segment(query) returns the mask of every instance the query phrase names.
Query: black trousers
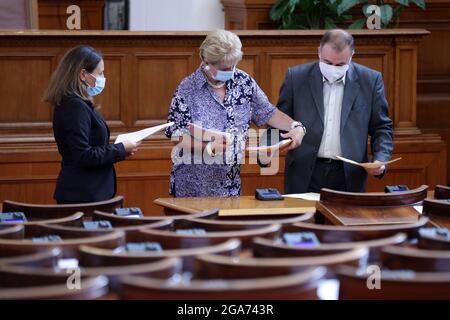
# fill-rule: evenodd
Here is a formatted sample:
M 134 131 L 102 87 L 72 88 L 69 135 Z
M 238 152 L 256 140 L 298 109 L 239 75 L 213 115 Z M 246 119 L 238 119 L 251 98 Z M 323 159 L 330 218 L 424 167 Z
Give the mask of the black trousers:
M 347 191 L 344 169 L 342 161 L 334 161 L 334 160 L 330 162 L 321 160 L 319 157 L 316 162 L 315 166 L 308 189 L 308 192 L 312 192 L 319 193 L 321 188 L 327 188 L 335 190 L 343 191 Z

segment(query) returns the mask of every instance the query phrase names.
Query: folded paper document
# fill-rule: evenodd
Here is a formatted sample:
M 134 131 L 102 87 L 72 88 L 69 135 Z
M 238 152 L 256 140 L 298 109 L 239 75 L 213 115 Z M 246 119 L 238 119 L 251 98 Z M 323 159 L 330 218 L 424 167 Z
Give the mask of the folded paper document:
M 293 198 L 306 200 L 313 201 L 320 201 L 320 194 L 318 193 L 308 192 L 310 193 L 303 193 L 291 194 L 287 194 L 283 195 L 283 197 L 288 198 Z
M 372 169 L 379 168 L 380 166 L 389 164 L 397 161 L 403 159 L 400 157 L 386 162 L 376 163 L 371 162 L 361 163 L 349 159 L 343 158 L 345 157 L 336 156 L 336 158 L 344 162 L 345 162 L 359 166 L 364 167 L 362 168 Z
M 119 143 L 127 141 L 135 142 L 136 143 L 154 134 L 159 131 L 171 126 L 175 123 L 174 122 L 170 122 L 165 124 L 164 124 L 153 127 L 151 127 L 137 131 L 118 135 L 114 143 L 116 144 Z
M 282 140 L 276 144 L 272 145 L 267 145 L 256 147 L 248 147 L 247 150 L 250 151 L 272 151 L 272 152 L 284 147 L 292 143 L 292 140 L 290 139 L 284 139 L 286 140 Z

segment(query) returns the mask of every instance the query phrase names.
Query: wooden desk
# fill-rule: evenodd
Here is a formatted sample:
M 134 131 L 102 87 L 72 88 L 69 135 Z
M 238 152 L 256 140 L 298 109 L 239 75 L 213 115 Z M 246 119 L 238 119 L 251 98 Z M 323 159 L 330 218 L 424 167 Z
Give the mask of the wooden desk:
M 308 212 L 315 211 L 315 201 L 309 201 L 300 199 L 286 198 L 281 201 L 263 201 L 257 200 L 252 196 L 243 196 L 239 197 L 220 198 L 218 197 L 196 198 L 160 198 L 155 200 L 154 203 L 163 207 L 166 215 L 183 214 L 192 214 L 215 208 L 220 208 L 219 216 L 230 216 L 281 215 L 289 215 L 300 214 Z
M 420 217 L 419 213 L 411 206 L 391 207 L 362 207 L 326 204 L 322 203 L 317 203 L 316 206 L 317 212 L 323 215 L 330 223 L 337 225 L 353 226 L 360 225 L 372 225 L 399 224 L 412 223 L 417 222 Z
M 318 202 L 316 205 L 316 221 L 323 223 L 330 223 L 336 225 L 354 226 L 359 225 L 375 225 L 396 224 L 415 223 L 421 216 L 417 210 L 412 205 L 400 206 L 352 206 L 343 204 Z M 432 199 L 434 198 L 434 191 L 427 191 L 427 198 Z

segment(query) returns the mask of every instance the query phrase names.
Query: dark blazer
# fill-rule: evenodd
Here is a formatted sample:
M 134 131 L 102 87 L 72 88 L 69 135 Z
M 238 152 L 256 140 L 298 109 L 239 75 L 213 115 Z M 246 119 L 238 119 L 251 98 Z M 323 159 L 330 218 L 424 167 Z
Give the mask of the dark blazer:
M 55 107 L 53 121 L 53 129 L 59 152 L 62 156 L 61 169 L 57 181 L 54 197 L 57 201 L 80 202 L 89 202 L 106 200 L 112 198 L 116 191 L 116 177 L 113 163 L 124 160 L 126 154 L 123 144 L 109 144 L 109 129 L 106 123 L 90 102 L 77 97 L 69 97 L 63 99 L 61 104 Z
M 388 105 L 385 97 L 383 80 L 381 73 L 352 62 L 346 76 L 341 118 L 341 128 L 340 133 L 342 156 L 360 162 L 368 162 L 368 136 L 370 136 L 374 160 L 386 161 L 390 159 L 393 148 L 393 135 L 392 122 L 388 115 Z M 283 84 L 281 88 L 278 104 L 279 109 L 301 123 L 308 129 L 301 146 L 288 152 L 285 162 L 285 193 L 298 193 L 307 192 L 314 168 L 324 129 L 324 119 L 323 81 L 318 62 L 294 66 L 288 70 Z M 347 191 L 356 192 L 364 192 L 368 173 L 362 168 L 349 164 L 344 163 Z

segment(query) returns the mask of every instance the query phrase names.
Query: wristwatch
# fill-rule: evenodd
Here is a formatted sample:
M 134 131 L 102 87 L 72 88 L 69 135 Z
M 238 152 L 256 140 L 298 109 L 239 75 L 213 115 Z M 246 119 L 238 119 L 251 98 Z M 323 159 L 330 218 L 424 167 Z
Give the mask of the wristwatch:
M 290 129 L 291 127 L 291 130 L 297 127 L 301 127 L 303 129 L 305 136 L 306 134 L 306 128 L 301 122 L 297 121 L 293 121 L 291 124 Z

